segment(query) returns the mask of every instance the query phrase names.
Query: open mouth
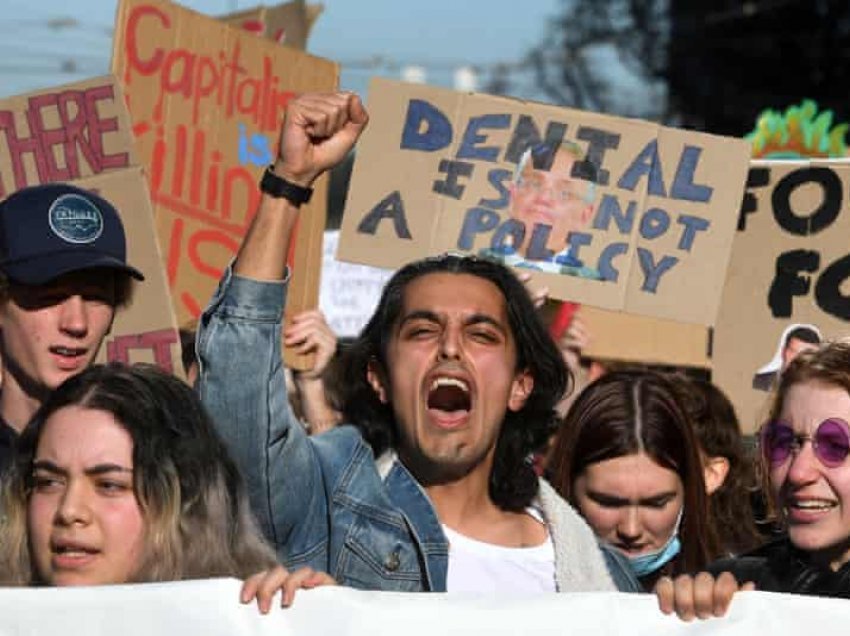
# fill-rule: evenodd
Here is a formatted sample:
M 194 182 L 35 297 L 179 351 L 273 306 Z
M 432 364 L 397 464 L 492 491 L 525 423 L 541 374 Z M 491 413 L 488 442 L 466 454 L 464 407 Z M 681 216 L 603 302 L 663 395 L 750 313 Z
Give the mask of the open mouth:
M 811 511 L 813 512 L 829 510 L 837 506 L 837 502 L 831 500 L 819 499 L 808 499 L 804 500 L 791 500 L 786 503 L 786 508 L 790 510 Z
M 427 397 L 427 408 L 433 413 L 439 416 L 453 420 L 465 417 L 471 409 L 471 397 L 468 383 L 460 378 L 445 376 L 437 376 L 431 382 Z
M 51 353 L 64 357 L 71 358 L 76 358 L 85 355 L 87 350 L 84 348 L 57 346 L 53 346 L 49 349 Z
M 70 558 L 82 558 L 97 554 L 100 551 L 95 548 L 81 544 L 63 541 L 52 542 L 50 546 L 51 552 L 55 555 Z

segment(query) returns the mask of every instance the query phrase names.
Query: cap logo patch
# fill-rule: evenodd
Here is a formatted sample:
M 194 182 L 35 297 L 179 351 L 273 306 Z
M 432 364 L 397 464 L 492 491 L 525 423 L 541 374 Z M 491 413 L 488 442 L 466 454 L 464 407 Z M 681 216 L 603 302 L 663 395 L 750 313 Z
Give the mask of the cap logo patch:
M 64 241 L 76 244 L 86 244 L 95 241 L 101 234 L 103 230 L 103 218 L 101 212 L 94 203 L 87 198 L 76 194 L 65 194 L 55 200 L 48 211 L 49 225 L 53 232 Z

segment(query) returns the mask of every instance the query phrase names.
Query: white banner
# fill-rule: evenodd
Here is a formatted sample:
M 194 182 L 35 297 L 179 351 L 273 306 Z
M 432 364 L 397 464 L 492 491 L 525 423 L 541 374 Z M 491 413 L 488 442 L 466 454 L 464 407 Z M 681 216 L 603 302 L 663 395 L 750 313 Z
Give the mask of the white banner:
M 231 578 L 177 583 L 78 588 L 48 588 L 0 589 L 0 636 L 68 636 L 73 633 L 88 636 L 220 636 L 400 636 L 468 636 L 472 634 L 500 635 L 641 636 L 712 634 L 788 636 L 846 634 L 850 623 L 850 603 L 842 600 L 751 592 L 738 594 L 725 618 L 687 623 L 660 613 L 653 595 L 595 593 L 518 598 L 514 596 L 479 598 L 458 595 L 363 592 L 329 587 L 299 592 L 291 609 L 274 608 L 270 614 L 261 616 L 255 604 L 243 605 L 237 601 L 241 583 Z

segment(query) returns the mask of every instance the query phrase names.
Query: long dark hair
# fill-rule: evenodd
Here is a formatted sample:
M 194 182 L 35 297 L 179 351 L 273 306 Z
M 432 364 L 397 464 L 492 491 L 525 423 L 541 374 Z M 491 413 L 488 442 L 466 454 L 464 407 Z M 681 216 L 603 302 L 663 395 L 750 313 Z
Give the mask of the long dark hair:
M 32 465 L 45 422 L 58 410 L 71 405 L 107 412 L 128 432 L 133 442 L 133 484 L 146 527 L 146 551 L 134 582 L 163 581 L 224 576 L 245 577 L 275 564 L 274 552 L 262 538 L 253 519 L 241 477 L 199 399 L 187 384 L 152 365 L 127 366 L 114 363 L 104 366 L 96 365 L 65 381 L 49 397 L 19 439 L 15 464 L 3 487 L 3 518 L 0 522 L 0 579 L 3 583 L 23 585 L 39 582 L 30 566 L 25 511 L 31 487 Z
M 717 554 L 716 540 L 710 527 L 708 506 L 698 445 L 692 425 L 678 396 L 676 386 L 661 374 L 649 371 L 623 370 L 609 373 L 588 386 L 579 396 L 568 413 L 557 439 L 551 465 L 552 482 L 557 491 L 575 506 L 574 482 L 589 465 L 609 459 L 645 452 L 658 465 L 676 472 L 684 485 L 683 514 L 679 533 L 683 550 L 672 566 L 670 574 L 699 571 Z
M 400 269 L 387 283 L 375 313 L 346 353 L 343 365 L 342 408 L 346 420 L 357 426 L 377 456 L 397 443 L 398 433 L 391 406 L 381 402 L 367 380 L 369 362 L 376 363 L 384 370 L 387 366 L 386 353 L 403 306 L 405 289 L 412 281 L 432 273 L 468 274 L 490 281 L 498 287 L 505 299 L 509 325 L 517 347 L 517 370 L 527 369 L 533 378 L 533 389 L 523 408 L 517 412 L 507 411 L 497 444 L 490 482 L 490 497 L 501 509 L 517 511 L 526 508 L 537 493 L 538 483 L 528 456 L 543 445 L 558 425 L 554 408 L 568 387 L 569 376 L 561 355 L 539 318 L 526 289 L 511 271 L 502 265 L 474 257 L 447 255 L 414 262 Z
M 693 423 L 702 449 L 707 458 L 722 457 L 729 462 L 729 470 L 723 483 L 709 498 L 712 522 L 724 554 L 738 554 L 751 550 L 764 542 L 756 527 L 750 496 L 757 485 L 755 469 L 751 457 L 745 448 L 738 418 L 733 405 L 722 391 L 710 382 L 702 380 L 683 380 L 685 392 L 685 403 Z

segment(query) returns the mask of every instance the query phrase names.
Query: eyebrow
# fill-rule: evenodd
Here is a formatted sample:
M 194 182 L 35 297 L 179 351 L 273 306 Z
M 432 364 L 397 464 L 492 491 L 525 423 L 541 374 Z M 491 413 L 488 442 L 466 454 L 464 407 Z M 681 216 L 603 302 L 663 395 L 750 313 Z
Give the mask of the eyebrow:
M 620 506 L 631 505 L 632 502 L 628 499 L 593 490 L 587 490 L 587 496 L 599 503 Z M 676 491 L 668 491 L 655 494 L 649 497 L 639 499 L 636 503 L 638 505 L 652 505 L 664 501 L 670 500 L 676 496 Z
M 132 474 L 134 469 L 112 463 L 100 463 L 85 469 L 84 474 L 91 476 L 96 476 L 109 473 L 120 472 Z M 64 476 L 69 475 L 67 470 L 47 460 L 39 460 L 33 462 L 33 472 L 38 471 L 42 471 Z
M 507 330 L 503 324 L 498 320 L 487 314 L 481 313 L 476 313 L 467 317 L 464 321 L 464 326 L 470 326 L 478 324 L 487 324 L 492 326 L 506 336 Z M 435 312 L 428 310 L 414 310 L 400 319 L 399 324 L 399 329 L 407 322 L 420 319 L 436 323 L 441 323 L 440 317 Z

